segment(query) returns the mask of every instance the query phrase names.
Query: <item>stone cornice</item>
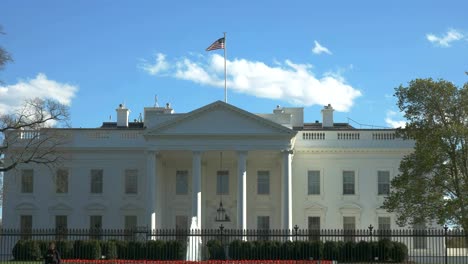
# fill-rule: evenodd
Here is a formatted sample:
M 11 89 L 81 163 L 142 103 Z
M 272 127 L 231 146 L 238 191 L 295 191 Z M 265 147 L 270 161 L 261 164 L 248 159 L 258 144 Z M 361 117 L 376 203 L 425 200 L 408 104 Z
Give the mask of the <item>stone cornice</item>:
M 386 153 L 405 154 L 409 154 L 414 151 L 411 147 L 411 149 L 407 148 L 306 148 L 308 149 L 300 148 L 295 148 L 294 150 L 296 154 L 309 153 L 363 153 Z

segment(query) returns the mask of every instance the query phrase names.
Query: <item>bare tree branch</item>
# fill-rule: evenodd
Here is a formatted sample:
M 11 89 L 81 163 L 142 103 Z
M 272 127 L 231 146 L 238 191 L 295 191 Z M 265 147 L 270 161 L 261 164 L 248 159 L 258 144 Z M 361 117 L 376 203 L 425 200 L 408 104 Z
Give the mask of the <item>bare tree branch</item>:
M 17 110 L 11 114 L 0 115 L 0 172 L 5 172 L 15 168 L 19 165 L 31 163 L 53 166 L 57 165 L 63 159 L 57 149 L 66 142 L 66 135 L 59 130 L 55 129 L 57 127 L 69 127 L 69 111 L 68 107 L 56 101 L 49 99 L 37 99 L 28 100 Z

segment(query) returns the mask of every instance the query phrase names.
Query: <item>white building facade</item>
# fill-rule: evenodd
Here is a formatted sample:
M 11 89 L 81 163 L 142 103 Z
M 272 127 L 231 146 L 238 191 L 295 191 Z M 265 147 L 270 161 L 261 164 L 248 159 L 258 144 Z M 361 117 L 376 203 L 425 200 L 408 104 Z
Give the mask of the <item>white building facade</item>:
M 26 164 L 5 174 L 5 198 L 3 212 L 3 228 L 87 228 L 94 227 L 117 229 L 140 227 L 163 228 L 218 228 L 221 223 L 227 228 L 250 229 L 292 229 L 296 224 L 300 228 L 323 229 L 364 229 L 371 225 L 377 228 L 396 229 L 395 216 L 380 208 L 385 197 L 389 192 L 391 179 L 397 175 L 400 160 L 414 148 L 414 142 L 396 138 L 393 129 L 356 129 L 345 123 L 333 123 L 333 108 L 329 105 L 322 110 L 322 122 L 304 123 L 303 108 L 276 107 L 271 114 L 253 114 L 229 104 L 218 101 L 187 113 L 176 115 L 170 106 L 145 108 L 143 120 L 128 122 L 129 110 L 122 106 L 117 109 L 117 122 L 104 122 L 102 127 L 88 129 L 76 128 L 59 130 L 69 139 L 61 148 L 66 160 L 57 169 Z M 226 213 L 223 223 L 216 220 L 221 201 Z

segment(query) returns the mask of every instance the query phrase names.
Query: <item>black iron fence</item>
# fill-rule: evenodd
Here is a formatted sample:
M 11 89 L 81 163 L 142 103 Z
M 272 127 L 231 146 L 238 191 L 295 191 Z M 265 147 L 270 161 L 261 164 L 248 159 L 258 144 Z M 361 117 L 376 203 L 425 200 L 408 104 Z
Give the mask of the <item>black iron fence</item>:
M 30 230 L 0 229 L 0 261 L 41 261 L 46 252 L 49 243 L 53 241 L 64 259 L 153 260 L 183 260 L 187 258 L 218 260 L 335 260 L 341 263 L 383 263 L 388 262 L 449 264 L 468 263 L 468 234 L 462 230 L 436 229 L 415 230 L 411 229 L 391 230 L 374 230 L 372 226 L 363 230 L 315 230 L 294 228 L 290 230 L 240 230 L 224 229 L 221 225 L 220 229 L 204 229 L 200 230 L 170 229 L 149 230 L 145 228 L 127 229 L 34 229 Z

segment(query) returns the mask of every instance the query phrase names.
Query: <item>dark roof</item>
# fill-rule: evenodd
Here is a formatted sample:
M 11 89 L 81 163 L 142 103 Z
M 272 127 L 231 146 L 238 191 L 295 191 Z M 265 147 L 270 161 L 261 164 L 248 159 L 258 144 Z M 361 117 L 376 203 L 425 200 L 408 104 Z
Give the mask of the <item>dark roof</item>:
M 102 126 L 99 128 L 108 128 L 125 129 L 140 129 L 144 128 L 144 123 L 142 122 L 130 122 L 128 123 L 128 127 L 119 127 L 117 126 L 117 122 L 103 122 Z
M 354 130 L 355 128 L 349 124 L 347 123 L 335 123 L 334 122 L 333 127 L 328 127 L 324 128 L 322 127 L 322 123 L 316 122 L 314 123 L 304 123 L 304 126 L 302 127 L 294 127 L 294 130 Z

